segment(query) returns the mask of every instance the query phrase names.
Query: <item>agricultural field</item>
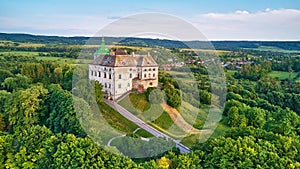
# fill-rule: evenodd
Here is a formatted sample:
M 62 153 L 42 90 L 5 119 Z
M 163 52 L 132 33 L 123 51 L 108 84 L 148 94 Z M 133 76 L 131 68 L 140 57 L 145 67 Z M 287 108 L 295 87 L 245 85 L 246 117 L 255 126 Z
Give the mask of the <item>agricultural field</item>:
M 294 72 L 290 73 L 290 72 L 277 71 L 273 71 L 271 72 L 267 75 L 273 78 L 278 78 L 280 80 L 285 80 L 289 78 L 289 77 L 291 73 L 291 79 L 294 79 L 297 75 L 299 73 Z

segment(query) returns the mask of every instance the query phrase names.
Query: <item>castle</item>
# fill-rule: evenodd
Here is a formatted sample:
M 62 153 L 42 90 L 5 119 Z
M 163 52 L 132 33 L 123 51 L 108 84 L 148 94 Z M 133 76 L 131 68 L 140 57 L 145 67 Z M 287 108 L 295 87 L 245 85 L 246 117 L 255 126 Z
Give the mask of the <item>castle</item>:
M 133 52 L 129 55 L 126 50 L 117 49 L 114 51 L 109 51 L 105 46 L 104 38 L 102 36 L 102 42 L 100 46 L 94 55 L 94 61 L 91 63 L 89 63 L 89 79 L 99 81 L 103 86 L 103 90 L 106 98 L 116 100 L 122 96 L 130 91 L 135 90 L 141 92 L 150 87 L 157 87 L 158 83 L 158 65 L 150 54 L 144 55 L 138 55 Z

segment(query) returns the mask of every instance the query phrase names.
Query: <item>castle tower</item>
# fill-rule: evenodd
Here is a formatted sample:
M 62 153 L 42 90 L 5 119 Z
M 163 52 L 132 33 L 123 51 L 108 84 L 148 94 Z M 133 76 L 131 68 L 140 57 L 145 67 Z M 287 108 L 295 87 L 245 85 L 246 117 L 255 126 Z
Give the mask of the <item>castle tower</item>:
M 95 59 L 100 56 L 103 55 L 110 54 L 110 52 L 106 46 L 105 43 L 104 36 L 102 36 L 102 40 L 101 44 L 98 49 L 94 54 L 94 59 Z

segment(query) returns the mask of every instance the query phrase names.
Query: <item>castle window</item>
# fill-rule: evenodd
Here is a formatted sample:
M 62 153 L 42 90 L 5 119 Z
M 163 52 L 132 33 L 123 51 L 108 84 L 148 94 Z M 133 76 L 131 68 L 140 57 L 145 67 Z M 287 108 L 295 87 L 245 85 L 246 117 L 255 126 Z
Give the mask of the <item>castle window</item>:
M 104 87 L 107 88 L 107 83 L 105 83 Z
M 151 68 L 149 68 L 149 71 L 151 71 Z
M 130 68 L 129 71 L 132 71 L 132 68 Z
M 153 77 L 155 77 L 155 73 L 153 73 Z
M 93 71 L 91 71 L 91 76 L 93 76 Z
M 118 88 L 121 88 L 121 84 L 120 85 L 119 83 Z
M 154 84 L 151 82 L 148 84 L 151 86 Z
M 106 72 L 104 72 L 104 78 L 106 78 Z
M 149 79 L 151 76 L 150 72 L 148 75 Z
M 111 74 L 109 74 L 109 79 L 111 79 Z
M 98 71 L 98 77 L 101 77 L 101 73 L 102 72 Z
M 146 78 L 146 74 L 144 74 L 144 78 Z
M 106 70 L 106 67 L 103 69 Z
M 111 71 L 111 68 L 108 70 Z
M 130 72 L 129 78 L 132 78 L 132 74 Z
M 154 71 L 157 69 L 153 68 L 153 72 Z
M 147 71 L 147 69 L 144 69 L 144 71 Z
M 119 79 L 121 79 L 121 74 L 119 74 Z
M 111 88 L 111 84 L 109 84 L 109 88 Z

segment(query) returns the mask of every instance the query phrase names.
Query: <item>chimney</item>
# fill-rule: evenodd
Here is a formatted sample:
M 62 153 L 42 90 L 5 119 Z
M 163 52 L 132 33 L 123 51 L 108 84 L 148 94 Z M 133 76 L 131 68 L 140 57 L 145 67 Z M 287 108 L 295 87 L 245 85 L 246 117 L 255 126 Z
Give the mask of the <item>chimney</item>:
M 115 55 L 115 52 L 112 50 L 110 50 L 110 55 Z

